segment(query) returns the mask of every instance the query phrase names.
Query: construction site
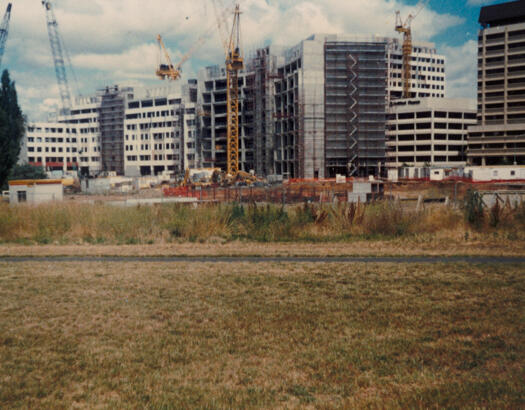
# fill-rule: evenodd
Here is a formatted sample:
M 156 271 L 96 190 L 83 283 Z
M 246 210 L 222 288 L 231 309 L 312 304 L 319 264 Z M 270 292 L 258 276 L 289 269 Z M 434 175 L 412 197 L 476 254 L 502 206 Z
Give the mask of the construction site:
M 314 34 L 292 47 L 270 45 L 245 55 L 240 47 L 242 27 L 240 6 L 225 7 L 214 0 L 216 24 L 203 33 L 177 63 L 173 63 L 161 35 L 157 35 L 159 62 L 154 74 L 168 85 L 164 88 L 141 90 L 132 87 L 106 86 L 90 97 L 74 98 L 71 94 L 67 77 L 65 50 L 52 2 L 44 1 L 48 31 L 62 105 L 56 123 L 30 123 L 22 149 L 22 161 L 42 166 L 56 178 L 60 173 L 86 180 L 111 176 L 137 179 L 133 186 L 142 186 L 140 178 L 150 178 L 153 184 L 170 182 L 171 188 L 161 189 L 168 198 L 179 195 L 220 200 L 236 197 L 224 186 L 249 186 L 250 198 L 277 198 L 254 187 L 284 182 L 295 187 L 294 181 L 309 181 L 287 196 L 326 202 L 329 196 L 342 198 L 340 191 L 351 192 L 351 186 L 343 190 L 335 185 L 329 191 L 335 194 L 302 194 L 310 189 L 321 192 L 337 178 L 349 181 L 373 178 L 379 181 L 431 181 L 430 173 L 435 171 L 477 182 L 476 173 L 466 170 L 467 128 L 474 123 L 475 113 L 461 101 L 449 101 L 445 97 L 445 58 L 438 54 L 433 44 L 413 41 L 411 23 L 425 6 L 424 1 L 403 21 L 398 11 L 393 29 L 404 38 L 361 35 L 334 35 Z M 180 92 L 173 91 L 172 84 L 181 82 L 182 67 L 217 29 L 224 49 L 225 64 L 201 68 L 196 79 L 188 79 Z M 525 179 L 520 164 L 507 179 L 514 182 Z M 446 106 L 455 108 L 449 114 L 441 112 Z M 7 13 L 4 24 L 6 36 L 9 17 Z M 427 123 L 426 118 L 436 116 L 435 122 Z M 407 156 L 406 149 L 414 149 L 412 156 Z M 187 178 L 190 173 L 201 178 Z M 208 192 L 214 184 L 214 195 Z
M 484 7 L 480 11 L 478 101 L 446 97 L 445 59 L 431 42 L 418 41 L 411 24 L 428 5 L 431 17 L 461 18 L 448 2 L 354 1 L 344 5 L 351 11 L 341 27 L 359 27 L 357 6 L 379 22 L 374 6 L 391 14 L 386 35 L 309 33 L 281 46 L 264 42 L 243 50 L 242 33 L 257 27 L 251 13 L 269 8 L 286 17 L 293 31 L 310 14 L 330 7 L 338 13 L 342 2 L 239 1 L 205 0 L 214 9 L 210 28 L 187 13 L 186 3 L 93 0 L 83 5 L 97 22 L 75 13 L 75 28 L 106 32 L 101 20 L 117 26 L 114 12 L 124 15 L 126 43 L 143 36 L 149 9 L 159 7 L 164 15 L 153 22 L 151 63 L 140 47 L 140 63 L 152 65 L 144 75 L 160 86 L 97 84 L 94 92 L 75 97 L 70 89 L 69 59 L 57 19 L 69 15 L 55 10 L 55 0 L 42 0 L 61 106 L 48 121 L 28 121 L 20 152 L 20 168 L 41 169 L 31 177 L 10 179 L 0 201 L 0 408 L 325 409 L 358 408 L 523 408 L 525 393 L 525 150 L 521 111 L 525 112 L 525 1 Z M 220 38 L 222 57 L 202 60 L 196 52 L 207 40 Z M 5 47 L 12 8 L 10 3 L 0 27 L 0 62 Z M 175 37 L 162 18 L 192 38 L 174 53 Z M 191 59 L 207 63 L 187 78 L 182 68 Z M 139 28 L 126 19 L 135 12 Z M 77 13 L 81 3 L 65 2 Z M 398 5 L 410 15 L 392 11 Z

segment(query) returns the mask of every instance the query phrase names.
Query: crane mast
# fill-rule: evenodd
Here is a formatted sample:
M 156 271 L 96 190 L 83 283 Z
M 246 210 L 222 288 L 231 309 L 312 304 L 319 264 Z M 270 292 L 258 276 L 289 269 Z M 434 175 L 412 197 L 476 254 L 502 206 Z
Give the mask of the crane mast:
M 406 22 L 402 23 L 399 10 L 396 13 L 396 21 L 395 30 L 398 32 L 403 34 L 402 55 L 403 56 L 402 61 L 403 95 L 402 93 L 403 98 L 409 98 L 410 96 L 411 70 L 410 63 L 411 63 L 412 45 L 412 40 L 410 23 L 412 19 L 412 15 L 409 15 Z
M 411 23 L 430 0 L 423 0 L 414 14 L 409 14 L 405 22 L 403 24 L 399 11 L 396 11 L 395 31 L 403 34 L 402 55 L 403 56 L 402 61 L 403 71 L 402 75 L 403 81 L 403 98 L 410 98 L 411 94 L 410 90 L 411 86 L 411 70 L 412 42 Z
M 7 40 L 8 34 L 9 24 L 11 12 L 12 5 L 13 4 L 9 3 L 3 18 L 2 23 L 0 27 L 0 67 L 1 65 L 2 57 L 3 57 Z
M 47 27 L 51 50 L 53 58 L 58 86 L 62 105 L 61 114 L 66 115 L 70 112 L 72 104 L 71 94 L 66 74 L 65 61 L 63 52 L 64 46 L 58 30 L 58 24 L 53 10 L 53 6 L 49 0 L 42 0 L 42 5 L 44 6 L 46 13 Z
M 240 52 L 240 9 L 238 3 L 235 8 L 233 23 L 227 50 L 226 57 L 227 85 L 227 174 L 235 176 L 239 173 L 239 150 L 238 146 L 239 140 L 239 100 L 238 73 L 243 67 L 243 59 Z

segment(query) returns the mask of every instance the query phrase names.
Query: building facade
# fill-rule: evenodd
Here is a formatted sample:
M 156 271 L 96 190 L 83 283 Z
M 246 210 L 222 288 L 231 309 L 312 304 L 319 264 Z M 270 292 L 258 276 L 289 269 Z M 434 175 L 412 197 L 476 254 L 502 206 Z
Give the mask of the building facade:
M 192 80 L 179 91 L 167 88 L 144 90 L 114 86 L 99 90 L 94 96 L 78 98 L 69 115 L 60 117 L 54 122 L 29 123 L 22 144 L 21 161 L 43 166 L 47 170 L 77 171 L 84 176 L 92 176 L 104 171 L 130 176 L 153 175 L 165 172 L 183 173 L 185 168 L 198 166 L 199 160 L 196 149 L 196 83 Z
M 200 154 L 202 167 L 218 167 L 226 170 L 227 156 L 227 134 L 226 73 L 224 67 L 212 66 L 200 71 L 198 76 L 197 97 L 199 134 L 197 150 Z M 254 72 L 250 70 L 242 70 L 238 75 L 239 84 L 239 169 L 246 171 L 255 170 L 254 133 Z
M 285 48 L 270 46 L 260 49 L 246 59 L 240 85 L 241 119 L 240 162 L 243 170 L 253 170 L 260 176 L 275 174 L 290 178 L 315 178 L 332 177 L 337 174 L 360 175 L 379 174 L 385 166 L 386 152 L 385 135 L 388 101 L 400 98 L 402 91 L 402 57 L 401 44 L 398 39 L 370 36 L 314 34 L 293 47 Z M 199 73 L 198 100 L 200 145 L 204 165 L 224 167 L 225 162 L 226 125 L 225 120 L 226 77 L 224 70 L 217 67 L 209 67 Z M 415 98 L 431 97 L 443 98 L 445 94 L 445 60 L 431 43 L 414 43 L 411 68 L 412 76 L 411 91 Z
M 410 88 L 411 98 L 422 98 L 429 97 L 444 98 L 446 89 L 445 70 L 445 59 L 443 55 L 438 55 L 434 43 L 424 42 L 413 43 L 410 67 L 411 69 L 411 79 Z M 401 98 L 403 89 L 402 76 L 402 41 L 395 39 L 389 39 L 388 58 L 389 77 L 388 92 L 389 100 Z
M 469 129 L 468 160 L 471 165 L 498 165 L 525 164 L 525 1 L 514 1 L 481 8 L 479 22 L 482 26 L 478 38 L 478 90 L 477 125 Z
M 315 34 L 291 47 L 266 46 L 245 59 L 245 69 L 239 73 L 239 168 L 245 171 L 254 171 L 259 176 L 280 175 L 286 178 L 324 178 L 342 174 L 348 176 L 380 175 L 386 167 L 386 127 L 389 102 L 398 99 L 402 92 L 402 59 L 401 44 L 398 39 L 373 36 Z M 213 66 L 200 70 L 197 80 L 191 80 L 176 91 L 172 89 L 144 90 L 114 86 L 99 90 L 96 95 L 77 101 L 69 116 L 59 119 L 74 137 L 63 136 L 61 144 L 68 142 L 71 155 L 49 156 L 49 160 L 36 155 L 35 129 L 55 129 L 64 127 L 40 125 L 28 133 L 26 158 L 31 162 L 68 169 L 75 164 L 85 176 L 108 170 L 127 176 L 151 175 L 163 172 L 181 173 L 188 167 L 226 167 L 226 74 L 223 67 Z M 411 90 L 414 98 L 443 98 L 445 91 L 444 57 L 437 54 L 433 44 L 414 42 L 411 69 L 412 75 Z M 40 138 L 54 137 L 39 134 Z
M 28 123 L 25 135 L 21 145 L 21 152 L 20 157 L 22 161 L 41 166 L 50 171 L 61 171 L 65 172 L 79 169 L 80 153 L 80 139 L 77 126 L 58 122 L 38 122 L 36 123 Z M 99 161 L 96 157 L 92 157 L 94 163 Z
M 461 167 L 466 165 L 466 152 L 468 136 L 468 127 L 476 123 L 476 114 L 475 101 L 466 99 L 432 98 L 421 98 L 417 99 L 407 99 L 391 100 L 387 124 L 387 168 L 414 167 Z

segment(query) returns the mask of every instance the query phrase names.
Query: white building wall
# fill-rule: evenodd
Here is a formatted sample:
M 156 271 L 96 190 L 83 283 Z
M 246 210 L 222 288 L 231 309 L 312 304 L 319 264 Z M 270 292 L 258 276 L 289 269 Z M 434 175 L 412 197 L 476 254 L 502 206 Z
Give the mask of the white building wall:
M 300 81 L 299 92 L 303 94 L 299 96 L 299 101 L 300 109 L 303 113 L 303 123 L 302 136 L 304 140 L 302 142 L 300 135 L 298 141 L 303 147 L 304 158 L 300 163 L 304 161 L 304 168 L 302 173 L 305 178 L 324 177 L 325 166 L 324 161 L 325 157 L 324 152 L 324 38 L 316 38 L 302 42 L 302 66 L 301 70 L 302 86 Z
M 26 200 L 25 202 L 29 204 L 36 204 L 54 201 L 63 201 L 63 186 L 61 182 L 51 184 L 47 183 L 43 184 L 34 183 L 25 185 L 9 185 L 9 198 L 10 204 L 19 204 L 19 192 L 25 192 Z
M 166 171 L 181 172 L 183 168 L 181 158 L 182 128 L 181 120 L 183 107 L 180 95 L 162 93 L 156 95 L 128 101 L 125 113 L 124 128 L 125 132 L 124 141 L 124 167 L 126 176 L 155 175 Z
M 443 55 L 438 54 L 434 44 L 427 42 L 413 42 L 411 61 L 411 85 L 410 90 L 412 97 L 416 98 L 429 97 L 444 98 L 446 94 L 445 59 Z M 389 39 L 389 95 L 390 99 L 400 98 L 402 96 L 403 88 L 402 49 L 402 39 L 394 38 L 396 39 Z
M 469 126 L 476 123 L 476 109 L 474 100 L 462 99 L 423 98 L 419 99 L 408 99 L 393 101 L 391 103 L 386 135 L 387 139 L 387 167 L 394 168 L 400 167 L 404 164 L 417 167 L 428 166 L 459 167 L 466 165 L 467 130 Z
M 19 162 L 41 166 L 48 170 L 61 170 L 64 172 L 71 171 L 79 165 L 79 149 L 78 130 L 76 126 L 55 122 L 39 122 L 37 123 L 29 123 L 26 129 L 26 133 L 23 139 L 21 155 Z

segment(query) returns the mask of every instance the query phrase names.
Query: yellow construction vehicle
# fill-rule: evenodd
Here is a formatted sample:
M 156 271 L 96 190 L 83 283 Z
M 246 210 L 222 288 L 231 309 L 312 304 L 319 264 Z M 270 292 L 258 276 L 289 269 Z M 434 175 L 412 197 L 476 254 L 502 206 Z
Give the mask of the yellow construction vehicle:
M 220 168 L 195 168 L 193 169 L 186 169 L 184 178 L 180 185 L 185 187 L 190 186 L 199 186 L 203 187 L 208 186 L 221 184 L 224 178 L 223 173 Z

